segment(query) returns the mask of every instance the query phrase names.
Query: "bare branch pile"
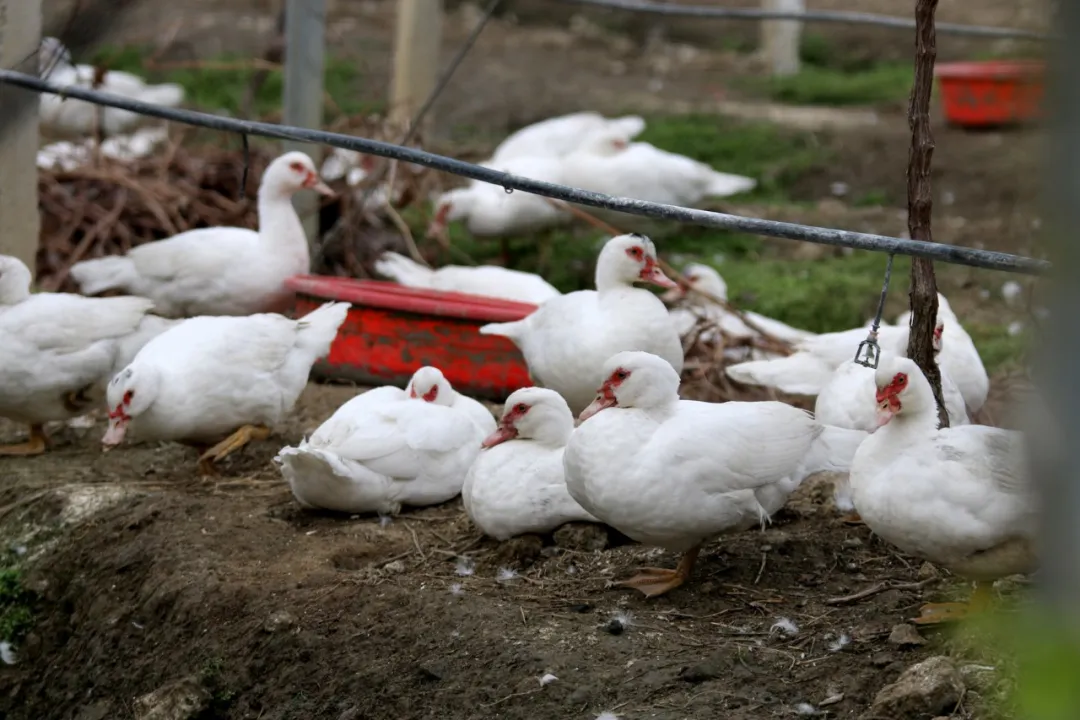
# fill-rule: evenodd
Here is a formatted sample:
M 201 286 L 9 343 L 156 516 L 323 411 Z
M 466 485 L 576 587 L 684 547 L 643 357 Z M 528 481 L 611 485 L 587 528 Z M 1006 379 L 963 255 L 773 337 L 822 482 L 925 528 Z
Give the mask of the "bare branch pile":
M 261 175 L 275 154 L 255 146 L 251 148 L 246 187 L 241 199 L 244 160 L 241 151 L 209 148 L 188 149 L 175 142 L 154 157 L 124 161 L 98 156 L 86 165 L 69 170 L 39 170 L 39 199 L 42 222 L 38 259 L 38 285 L 45 291 L 76 291 L 68 276 L 71 266 L 81 260 L 126 252 L 138 245 L 200 227 L 235 226 L 258 229 L 257 196 Z M 434 171 L 401 164 L 394 174 L 394 191 L 389 193 L 392 209 L 372 202 L 375 192 L 362 204 L 364 188 L 349 188 L 343 179 L 335 184 L 340 197 L 324 202 L 320 209 L 320 235 L 327 245 L 315 253 L 312 271 L 323 274 L 371 277 L 374 258 L 385 248 L 404 252 L 407 246 L 402 234 L 407 228 L 387 218 L 403 208 L 426 198 L 437 185 Z

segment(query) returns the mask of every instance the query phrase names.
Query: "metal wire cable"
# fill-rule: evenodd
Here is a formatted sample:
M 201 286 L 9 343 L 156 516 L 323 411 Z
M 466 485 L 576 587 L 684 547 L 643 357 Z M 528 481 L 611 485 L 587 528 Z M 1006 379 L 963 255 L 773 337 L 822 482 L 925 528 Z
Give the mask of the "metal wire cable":
M 1024 274 L 1041 275 L 1052 270 L 1048 261 L 1010 254 L 958 246 L 747 217 L 613 196 L 572 187 L 525 178 L 417 149 L 360 137 L 277 124 L 230 118 L 184 109 L 165 107 L 75 86 L 62 86 L 28 74 L 0 69 L 0 82 L 39 92 L 52 93 L 167 120 L 215 130 L 338 147 L 415 164 L 500 186 L 507 190 L 519 190 L 572 203 L 658 219 L 827 245 L 905 255 L 969 266 Z
M 561 3 L 668 16 L 746 20 L 793 20 L 807 22 L 825 22 L 872 25 L 913 30 L 916 26 L 914 19 L 883 15 L 874 13 L 838 11 L 811 11 L 797 12 L 751 8 L 723 8 L 712 6 L 696 6 L 658 3 L 639 0 L 557 0 Z M 966 25 L 954 23 L 936 23 L 936 31 L 941 34 L 981 37 L 1043 40 L 1052 39 L 1052 35 L 1038 31 L 999 27 Z

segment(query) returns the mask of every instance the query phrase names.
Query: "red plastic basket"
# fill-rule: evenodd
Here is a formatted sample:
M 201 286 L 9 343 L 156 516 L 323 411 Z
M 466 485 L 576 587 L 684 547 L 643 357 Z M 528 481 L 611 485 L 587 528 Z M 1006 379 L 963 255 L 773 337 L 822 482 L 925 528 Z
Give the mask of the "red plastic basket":
M 1022 123 L 1040 118 L 1044 91 L 1044 62 L 1032 60 L 1005 60 L 947 63 L 936 66 L 935 74 L 939 81 L 945 115 L 950 123 L 966 127 L 987 127 Z
M 403 388 L 417 369 L 426 365 L 437 366 L 456 389 L 466 394 L 501 401 L 513 391 L 531 385 L 525 361 L 516 346 L 504 337 L 480 335 L 477 328 L 489 322 L 507 322 L 521 319 L 537 309 L 534 305 L 460 293 L 411 288 L 388 282 L 325 276 L 303 275 L 290 278 L 285 285 L 296 294 L 291 316 L 299 317 L 328 301 L 346 301 L 353 305 L 327 357 L 312 369 L 316 376 L 373 385 L 393 384 Z

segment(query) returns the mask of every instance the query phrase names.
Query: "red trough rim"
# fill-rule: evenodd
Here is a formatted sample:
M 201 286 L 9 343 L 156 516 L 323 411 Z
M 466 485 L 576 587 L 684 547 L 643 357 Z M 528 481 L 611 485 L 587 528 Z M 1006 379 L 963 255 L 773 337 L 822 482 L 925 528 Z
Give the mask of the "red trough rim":
M 329 301 L 344 301 L 360 306 L 368 306 L 431 315 L 476 320 L 503 322 L 519 320 L 538 309 L 536 305 L 462 293 L 406 287 L 392 282 L 314 275 L 297 275 L 286 280 L 285 285 L 290 291 Z
M 988 61 L 973 61 L 946 63 L 937 65 L 935 69 L 935 76 L 946 79 L 1001 79 L 1040 76 L 1045 72 L 1045 63 L 1038 60 L 992 60 Z

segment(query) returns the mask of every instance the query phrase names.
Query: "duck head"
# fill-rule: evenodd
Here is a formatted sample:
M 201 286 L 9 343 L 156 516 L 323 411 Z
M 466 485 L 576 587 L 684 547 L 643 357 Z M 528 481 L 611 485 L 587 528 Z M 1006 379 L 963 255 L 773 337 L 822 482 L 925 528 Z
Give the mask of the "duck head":
M 497 429 L 482 442 L 482 448 L 489 448 L 513 439 L 534 440 L 543 444 L 558 447 L 564 446 L 573 430 L 574 422 L 571 410 L 563 397 L 553 390 L 534 387 L 518 389 L 508 397 Z
M 678 401 L 679 375 L 667 361 L 653 354 L 641 351 L 624 351 L 613 356 L 605 363 L 602 373 L 604 379 L 593 402 L 578 416 L 582 423 L 605 409 L 616 407 L 648 410 L 660 408 Z

